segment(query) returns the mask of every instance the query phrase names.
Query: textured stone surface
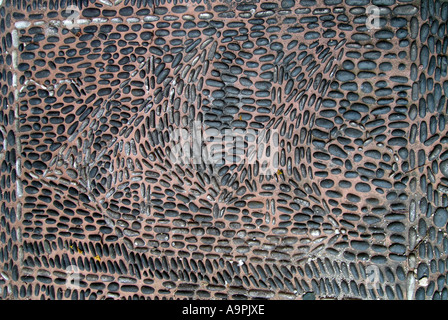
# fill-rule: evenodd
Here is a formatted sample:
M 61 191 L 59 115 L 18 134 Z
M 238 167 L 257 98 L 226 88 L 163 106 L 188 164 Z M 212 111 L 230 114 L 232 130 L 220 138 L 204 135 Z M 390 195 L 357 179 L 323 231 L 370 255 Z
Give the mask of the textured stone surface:
M 119 299 L 144 298 L 245 299 L 447 299 L 447 219 L 448 165 L 446 116 L 447 72 L 447 3 L 436 1 L 413 2 L 352 0 L 245 2 L 233 1 L 197 2 L 134 1 L 3 1 L 0 10 L 1 52 L 0 171 L 0 298 L 5 299 Z M 211 138 L 230 130 L 246 133 L 247 140 L 235 144 L 227 156 L 216 156 L 219 162 L 207 163 L 200 155 L 210 155 L 202 142 L 193 139 L 191 148 L 181 150 L 184 162 L 175 157 L 175 133 L 196 123 Z M 260 143 L 255 146 L 263 156 L 278 151 L 275 169 L 267 174 L 258 161 L 249 164 L 251 132 L 279 138 L 276 146 Z M 381 6 L 380 28 L 368 30 L 365 8 L 371 4 Z M 69 282 L 73 272 L 80 275 L 80 282 Z

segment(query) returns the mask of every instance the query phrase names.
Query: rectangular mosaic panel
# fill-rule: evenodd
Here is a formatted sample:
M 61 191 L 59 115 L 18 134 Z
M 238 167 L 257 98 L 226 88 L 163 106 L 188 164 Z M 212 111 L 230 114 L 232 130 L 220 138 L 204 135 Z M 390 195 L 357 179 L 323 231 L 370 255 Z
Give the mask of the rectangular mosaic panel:
M 0 99 L 0 299 L 386 299 L 447 299 L 448 141 L 446 124 L 448 3 L 443 1 L 353 0 L 217 1 L 108 1 L 0 1 Z

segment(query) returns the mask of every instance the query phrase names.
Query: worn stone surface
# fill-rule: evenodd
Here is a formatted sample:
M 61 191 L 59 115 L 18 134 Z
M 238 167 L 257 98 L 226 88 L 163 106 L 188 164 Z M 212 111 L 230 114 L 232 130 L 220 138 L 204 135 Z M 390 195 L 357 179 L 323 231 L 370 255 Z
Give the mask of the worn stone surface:
M 446 269 L 448 249 L 447 226 L 448 164 L 446 116 L 447 72 L 447 2 L 369 1 L 204 1 L 186 3 L 179 1 L 19 1 L 3 0 L 0 11 L 1 53 L 0 172 L 0 299 L 98 299 L 159 298 L 230 299 L 448 299 Z M 197 136 L 179 149 L 180 134 L 195 131 L 193 126 L 210 139 L 232 132 L 245 138 L 232 145 L 226 156 L 212 151 Z M 379 28 L 368 29 L 365 8 L 371 4 L 381 6 Z M 263 169 L 258 157 L 273 157 L 269 172 Z M 80 275 L 80 283 L 70 282 L 74 273 Z

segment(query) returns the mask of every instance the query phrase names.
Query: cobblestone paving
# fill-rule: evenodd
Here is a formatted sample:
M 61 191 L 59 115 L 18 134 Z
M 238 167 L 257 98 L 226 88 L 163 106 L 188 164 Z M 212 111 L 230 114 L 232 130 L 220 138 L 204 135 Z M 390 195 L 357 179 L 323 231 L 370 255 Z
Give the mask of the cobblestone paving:
M 132 0 L 54 1 L 0 0 L 0 111 L 0 299 L 410 299 L 447 300 L 448 138 L 446 125 L 448 2 L 441 1 L 377 0 L 190 1 Z M 266 168 L 260 159 L 270 159 Z M 223 148 L 209 148 L 214 142 Z

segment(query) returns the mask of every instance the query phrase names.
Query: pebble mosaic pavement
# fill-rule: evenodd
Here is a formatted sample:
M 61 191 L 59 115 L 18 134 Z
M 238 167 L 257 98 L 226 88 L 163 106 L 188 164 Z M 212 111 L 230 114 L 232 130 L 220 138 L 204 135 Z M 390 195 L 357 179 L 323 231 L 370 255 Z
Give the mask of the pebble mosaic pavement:
M 0 0 L 0 99 L 0 299 L 390 299 L 448 299 L 448 239 L 447 235 L 448 205 L 447 92 L 448 2 L 393 0 L 178 1 L 144 0 L 56 1 Z M 170 162 L 170 138 L 173 131 L 197 121 L 215 135 L 226 129 L 276 129 L 279 135 L 279 170 L 270 175 L 262 175 L 258 164 L 180 164 Z M 379 29 L 366 27 L 368 5 L 380 7 Z M 79 288 L 67 286 L 67 266 L 79 268 Z M 68 27 L 69 5 L 78 7 L 77 28 Z

